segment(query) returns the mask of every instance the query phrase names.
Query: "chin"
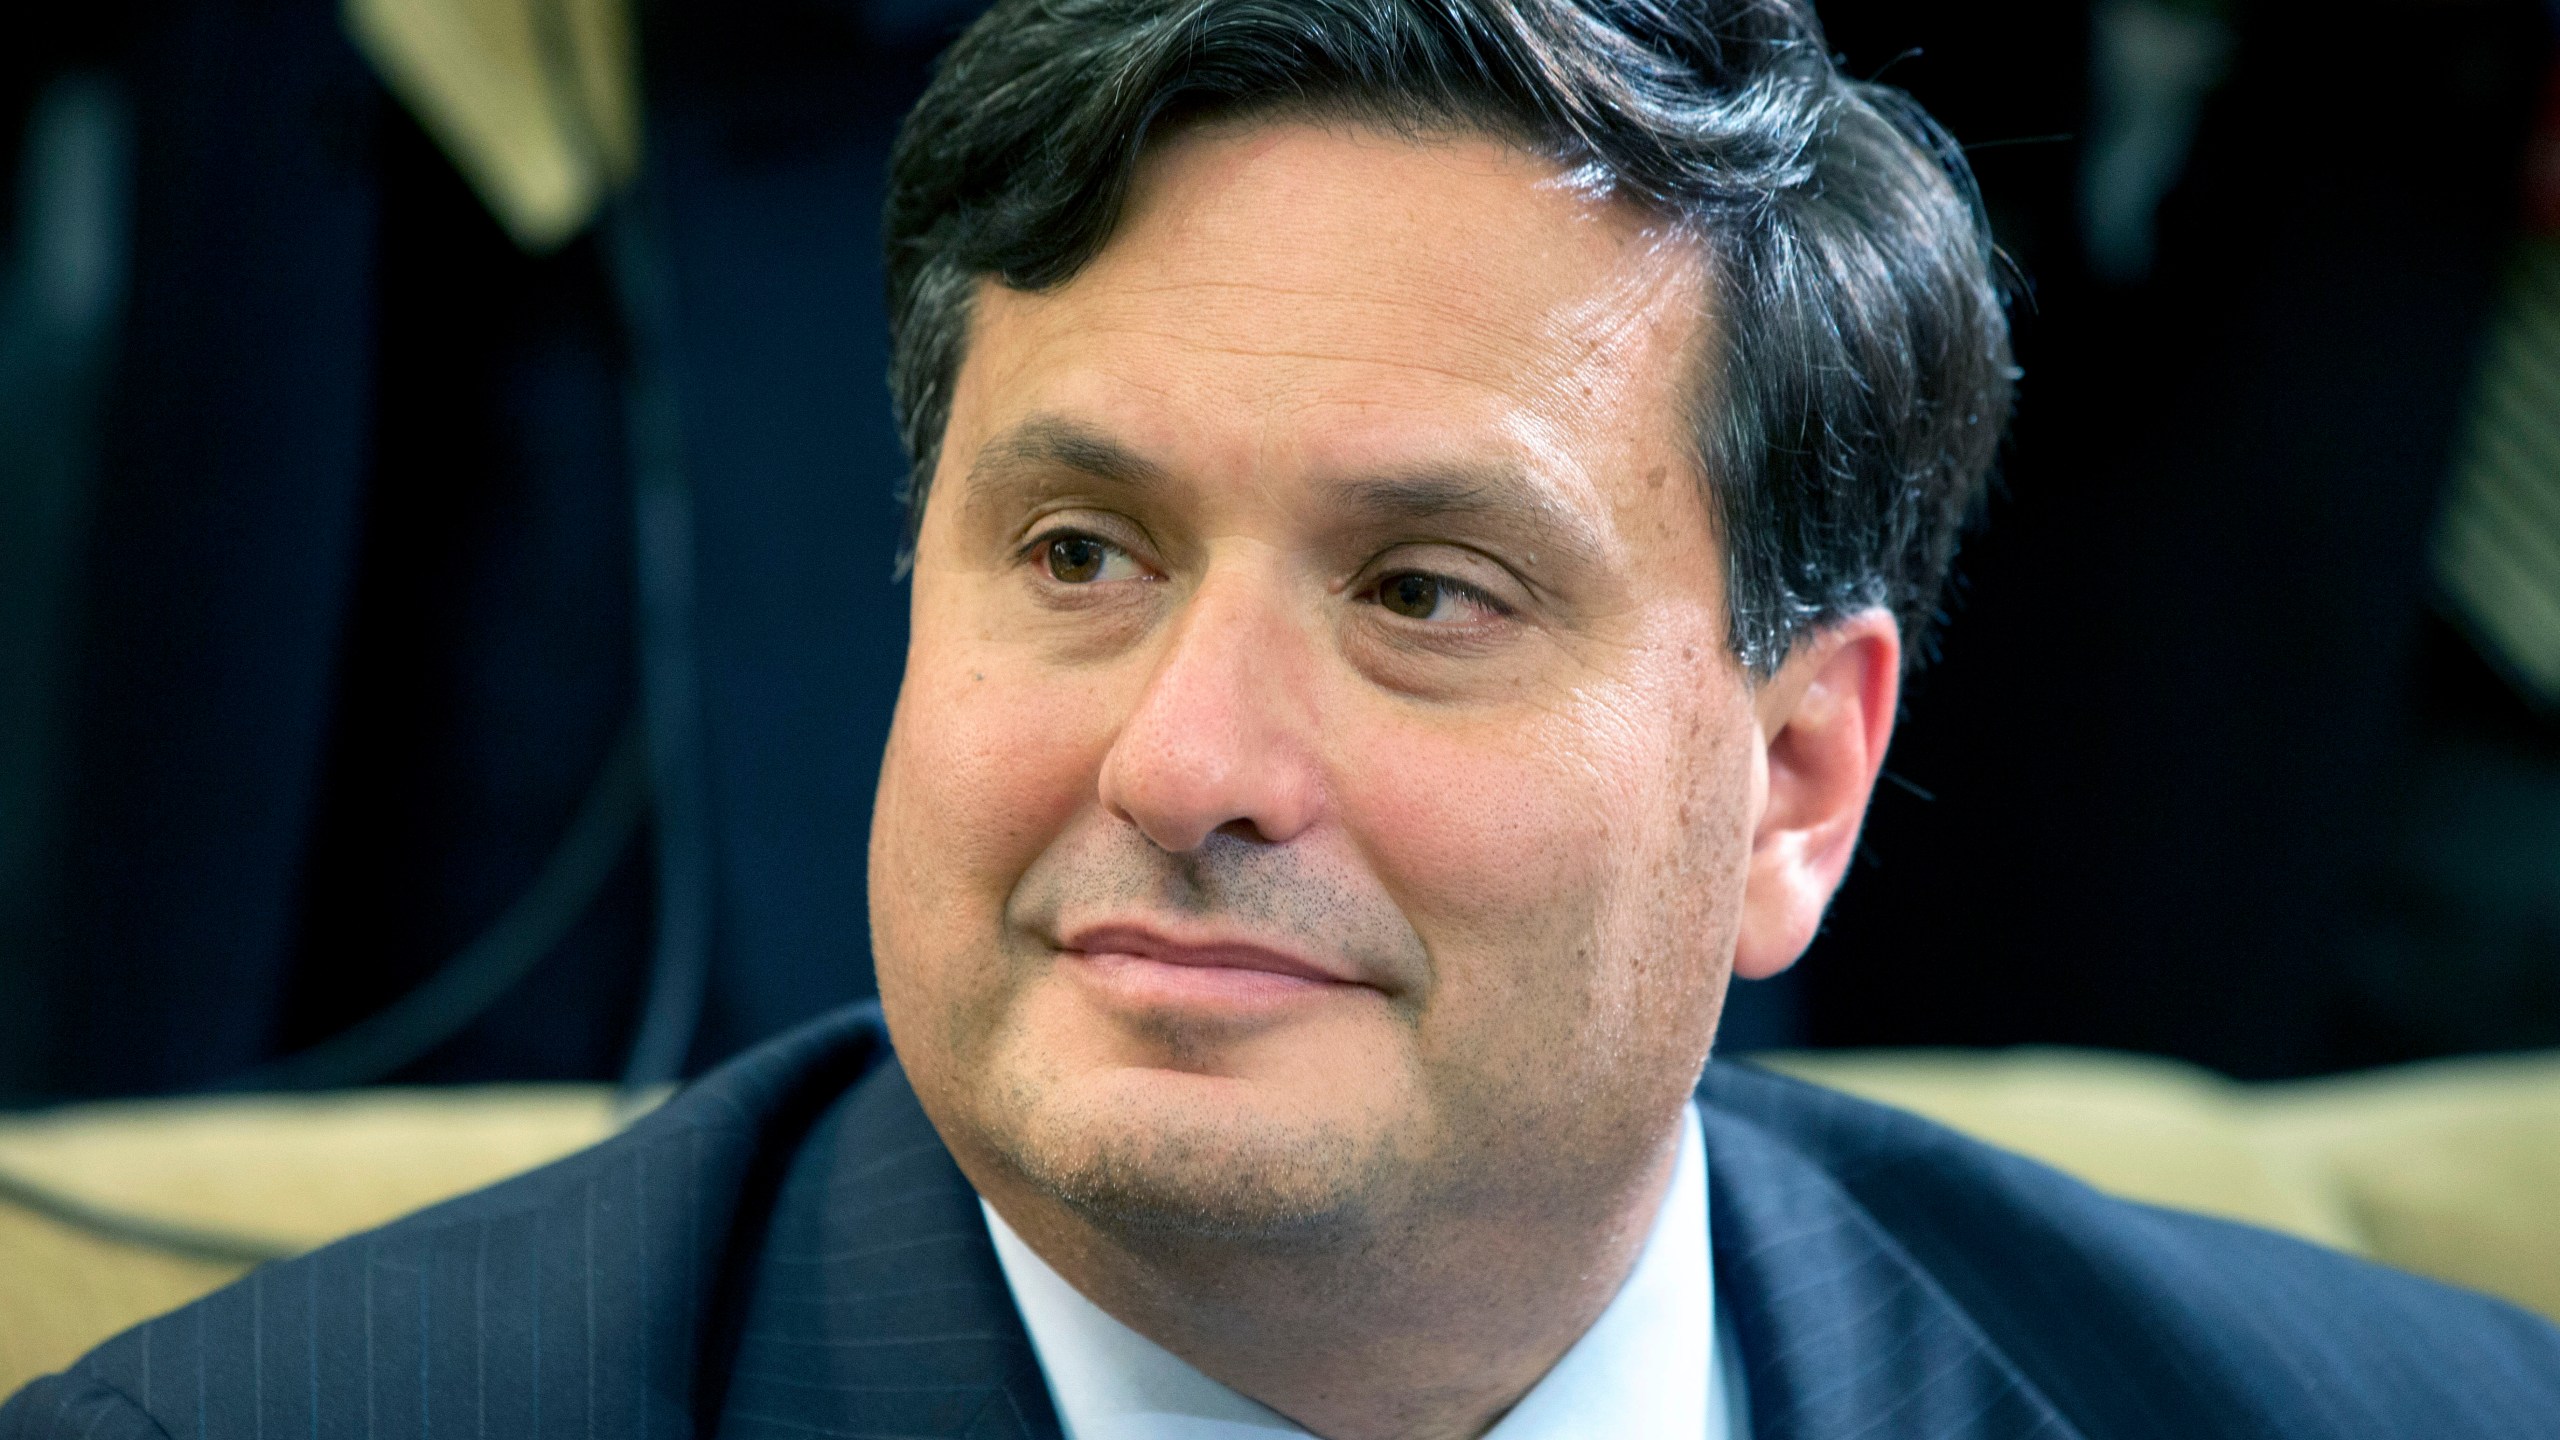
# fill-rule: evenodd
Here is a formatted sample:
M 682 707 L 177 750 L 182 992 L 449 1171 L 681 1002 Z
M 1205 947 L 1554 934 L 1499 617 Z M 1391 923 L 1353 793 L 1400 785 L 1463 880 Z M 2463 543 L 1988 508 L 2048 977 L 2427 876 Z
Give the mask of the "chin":
M 1391 1138 L 1374 1125 L 1375 1114 L 1336 1117 L 1312 1114 L 1302 1098 L 1273 1093 L 1265 1082 L 1123 1065 L 1065 1078 L 1003 1087 L 987 1138 L 991 1149 L 1024 1180 L 1107 1232 L 1192 1235 L 1280 1244 L 1363 1228 L 1374 1219 L 1401 1168 Z

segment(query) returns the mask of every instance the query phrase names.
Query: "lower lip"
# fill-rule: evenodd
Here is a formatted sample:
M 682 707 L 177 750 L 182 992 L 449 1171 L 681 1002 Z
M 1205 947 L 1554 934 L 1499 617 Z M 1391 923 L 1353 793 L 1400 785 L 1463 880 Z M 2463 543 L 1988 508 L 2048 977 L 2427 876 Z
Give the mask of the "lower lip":
M 1249 1012 L 1272 1010 L 1367 987 L 1260 969 L 1178 964 L 1128 953 L 1061 951 L 1069 969 L 1117 1003 L 1136 1009 Z

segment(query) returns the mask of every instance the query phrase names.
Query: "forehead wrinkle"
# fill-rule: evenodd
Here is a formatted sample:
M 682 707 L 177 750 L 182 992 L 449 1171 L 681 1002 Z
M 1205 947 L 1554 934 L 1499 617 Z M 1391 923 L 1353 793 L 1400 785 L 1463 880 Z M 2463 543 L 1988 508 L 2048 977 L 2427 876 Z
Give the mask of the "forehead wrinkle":
M 1465 335 L 1499 325 L 1503 344 L 1518 347 L 1531 341 L 1550 317 L 1541 309 L 1514 318 L 1485 303 L 1486 296 L 1525 295 L 1529 287 L 1517 276 L 1483 277 L 1482 283 L 1438 295 L 1401 282 L 1410 278 L 1392 266 L 1346 267 L 1315 279 L 1298 281 L 1261 275 L 1186 275 L 1133 280 L 1122 287 L 1130 302 L 1165 300 L 1213 305 L 1224 303 L 1243 306 L 1251 313 L 1269 315 L 1272 302 L 1341 301 L 1378 311 L 1411 313 L 1428 322 L 1433 333 Z
M 1532 326 L 1512 326 L 1486 334 L 1484 313 L 1467 307 L 1363 296 L 1357 303 L 1375 309 L 1402 308 L 1432 319 L 1430 343 L 1400 349 L 1378 345 L 1374 322 L 1357 334 L 1288 333 L 1256 334 L 1249 325 L 1215 324 L 1217 300 L 1257 292 L 1273 298 L 1301 298 L 1319 292 L 1272 289 L 1241 283 L 1214 286 L 1167 285 L 1131 290 L 1093 316 L 1045 316 L 1053 327 L 1075 326 L 1075 339 L 1089 342 L 1102 333 L 1157 343 L 1196 355 L 1303 364 L 1426 376 L 1474 391 L 1513 397 L 1522 379 L 1570 368 L 1576 361 L 1537 363 L 1538 336 Z M 1191 307 L 1178 317 L 1143 303 L 1175 297 L 1194 289 L 1210 292 L 1209 305 Z

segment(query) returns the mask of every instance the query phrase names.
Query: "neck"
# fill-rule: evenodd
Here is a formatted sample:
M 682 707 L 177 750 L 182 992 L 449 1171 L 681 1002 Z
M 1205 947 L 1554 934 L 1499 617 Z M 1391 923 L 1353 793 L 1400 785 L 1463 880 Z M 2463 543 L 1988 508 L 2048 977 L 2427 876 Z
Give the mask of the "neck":
M 1475 1203 L 1268 1242 L 1114 1229 L 1027 1185 L 980 1186 L 1000 1214 L 1054 1269 L 1096 1304 L 1208 1375 L 1329 1440 L 1474 1440 L 1501 1418 L 1590 1327 L 1623 1285 L 1648 1237 L 1673 1173 L 1681 1132 L 1677 1124 L 1621 1184 L 1588 1190 L 1561 1206 L 1552 1194 L 1479 1197 Z

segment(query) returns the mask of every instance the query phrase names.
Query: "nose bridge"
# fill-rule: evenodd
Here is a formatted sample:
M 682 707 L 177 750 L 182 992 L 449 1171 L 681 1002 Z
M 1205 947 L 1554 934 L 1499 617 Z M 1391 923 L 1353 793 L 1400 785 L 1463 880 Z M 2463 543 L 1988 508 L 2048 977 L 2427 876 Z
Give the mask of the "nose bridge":
M 1241 561 L 1210 569 L 1187 606 L 1156 673 L 1160 684 L 1170 676 L 1178 683 L 1189 683 L 1189 672 L 1201 674 L 1239 692 L 1266 687 L 1281 695 L 1307 671 L 1304 628 L 1293 611 L 1286 581 L 1276 564 Z
M 1258 564 L 1211 566 L 1166 635 L 1151 674 L 1114 742 L 1102 773 L 1103 801 L 1166 850 L 1194 849 L 1212 833 L 1242 823 L 1255 839 L 1282 842 L 1312 823 L 1322 789 L 1313 754 L 1310 640 L 1291 610 L 1285 578 Z

